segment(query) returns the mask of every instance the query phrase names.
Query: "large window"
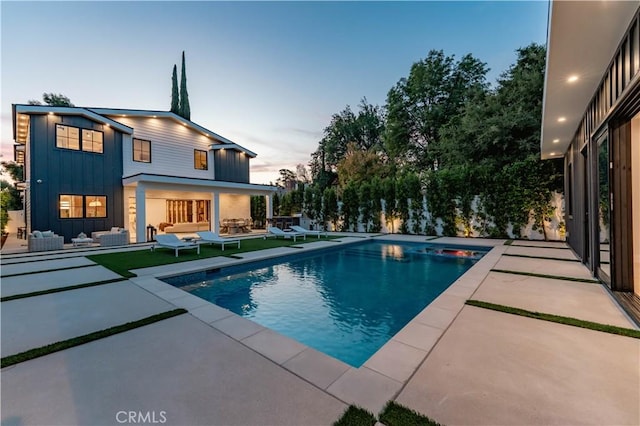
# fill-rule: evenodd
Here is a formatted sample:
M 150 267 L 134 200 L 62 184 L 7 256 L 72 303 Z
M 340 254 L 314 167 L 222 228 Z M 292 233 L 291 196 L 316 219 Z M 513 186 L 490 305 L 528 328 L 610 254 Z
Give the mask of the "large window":
M 56 127 L 56 147 L 60 148 L 76 150 L 80 150 L 80 129 L 73 127 L 58 124 Z
M 99 153 L 103 153 L 103 132 L 98 131 L 83 129 L 82 132 L 82 149 L 83 151 Z
M 200 170 L 206 170 L 208 169 L 207 158 L 207 151 L 199 150 L 194 150 L 194 168 Z
M 135 139 L 134 137 L 133 142 L 133 161 L 151 163 L 151 142 L 147 140 Z
M 86 218 L 103 218 L 107 217 L 106 196 L 85 196 L 86 214 Z
M 59 195 L 59 212 L 60 218 L 83 218 L 83 196 L 75 195 Z

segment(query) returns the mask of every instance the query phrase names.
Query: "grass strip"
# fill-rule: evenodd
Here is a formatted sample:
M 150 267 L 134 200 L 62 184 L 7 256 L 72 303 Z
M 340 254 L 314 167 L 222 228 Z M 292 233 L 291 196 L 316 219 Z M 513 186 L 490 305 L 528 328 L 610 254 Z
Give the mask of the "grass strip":
M 405 426 L 409 425 L 416 426 L 442 426 L 441 424 L 436 422 L 428 417 L 418 413 L 393 401 L 389 401 L 379 416 L 380 422 L 388 426 Z
M 26 298 L 49 294 L 84 288 L 103 285 L 118 282 L 124 282 L 125 280 L 121 278 L 114 279 L 106 280 L 95 282 L 69 286 L 56 288 L 32 292 L 28 293 L 20 294 L 13 295 L 0 298 L 0 302 L 4 302 Z
M 145 268 L 221 256 L 231 256 L 236 254 L 273 248 L 286 247 L 294 245 L 299 245 L 316 241 L 310 239 L 295 242 L 291 239 L 265 239 L 259 237 L 250 239 L 242 239 L 240 248 L 226 248 L 223 252 L 219 246 L 209 245 L 201 245 L 199 254 L 192 250 L 188 252 L 184 251 L 179 253 L 179 257 L 175 257 L 174 249 L 162 248 L 157 248 L 153 251 L 145 250 L 130 251 L 100 254 L 85 256 L 89 259 L 115 272 L 124 277 L 131 277 L 136 276 L 130 270 Z M 327 240 L 331 241 L 339 237 L 329 236 Z
M 570 250 L 569 247 L 562 247 L 546 246 L 532 245 L 514 244 L 510 244 L 514 247 L 534 248 L 543 249 L 549 249 L 566 250 Z
M 599 284 L 599 281 L 592 279 L 587 279 L 581 278 L 560 276 L 534 273 L 518 271 L 514 271 L 499 269 L 491 269 L 491 272 L 495 272 L 511 274 L 527 276 L 542 278 L 563 280 L 567 281 L 578 282 L 582 282 L 592 284 Z
M 528 258 L 534 259 L 551 260 L 563 261 L 574 262 L 580 262 L 580 260 L 576 259 L 556 258 L 544 256 L 522 255 L 524 254 L 514 254 L 504 253 L 503 256 L 515 257 Z
M 530 311 L 522 309 L 475 300 L 467 300 L 466 303 L 468 305 L 516 315 L 567 325 L 628 337 L 640 339 L 640 330 L 631 329 L 581 320 L 569 317 Z
M 509 246 L 512 245 L 514 241 L 511 239 L 509 239 L 505 241 L 504 244 L 505 245 Z
M 4 368 L 19 363 L 84 344 L 120 333 L 144 326 L 182 314 L 187 313 L 187 310 L 180 308 L 158 314 L 139 320 L 123 324 L 99 331 L 44 346 L 39 348 L 35 348 L 21 353 L 5 357 L 0 360 L 0 368 Z
M 334 426 L 372 426 L 376 424 L 376 419 L 374 415 L 368 411 L 359 407 L 352 405 L 350 405 L 343 414 L 340 419 L 333 423 Z
M 1 275 L 1 278 L 6 278 L 18 276 L 29 275 L 41 273 L 53 272 L 57 271 L 66 270 L 70 270 L 91 267 L 97 265 L 88 264 L 90 265 L 82 265 L 74 266 L 59 268 L 55 268 L 42 270 L 32 271 L 20 273 L 4 275 Z

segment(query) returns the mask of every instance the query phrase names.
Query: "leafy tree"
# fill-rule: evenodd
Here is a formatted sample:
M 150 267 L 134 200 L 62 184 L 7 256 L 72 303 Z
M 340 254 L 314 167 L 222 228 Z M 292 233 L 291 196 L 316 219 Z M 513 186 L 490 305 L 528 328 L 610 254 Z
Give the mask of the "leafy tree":
M 186 67 L 185 64 L 185 53 L 183 50 L 182 55 L 182 60 L 181 79 L 180 90 L 179 115 L 188 120 L 190 120 L 190 107 L 188 94 L 187 89 Z
M 371 224 L 373 216 L 372 204 L 371 187 L 369 183 L 365 181 L 360 184 L 358 197 L 359 199 L 359 208 L 361 215 L 361 221 L 363 225 L 365 232 L 371 232 Z
M 170 112 L 180 115 L 180 100 L 178 84 L 177 71 L 177 66 L 174 64 L 172 75 L 172 88 L 171 101 L 171 105 Z
M 413 64 L 408 77 L 400 80 L 389 92 L 387 98 L 387 131 L 385 137 L 386 149 L 394 163 L 403 165 L 411 165 L 418 170 L 429 169 L 435 170 L 439 167 L 440 159 L 439 151 L 440 129 L 459 114 L 463 105 L 470 94 L 486 86 L 485 77 L 487 70 L 485 64 L 468 54 L 456 63 L 453 56 L 445 56 L 443 51 L 431 50 L 426 58 Z
M 304 164 L 297 164 L 296 167 L 296 180 L 301 183 L 306 184 L 312 183 L 311 182 L 311 178 L 309 172 Z
M 371 192 L 372 223 L 371 232 L 381 232 L 381 226 L 382 200 L 384 196 L 383 190 L 382 181 L 379 177 L 375 176 L 371 181 L 371 187 L 370 194 Z
M 297 184 L 296 174 L 292 171 L 288 169 L 279 169 L 280 176 L 275 183 L 279 186 L 291 190 L 295 188 Z
M 359 206 L 358 187 L 352 182 L 351 182 L 345 186 L 342 192 L 342 206 L 343 230 L 348 231 L 358 231 L 359 213 Z
M 6 192 L 6 207 L 10 210 L 23 210 L 23 202 L 21 192 L 15 185 L 16 182 L 23 182 L 24 167 L 14 162 L 1 161 L 2 170 L 10 175 L 14 183 L 12 184 L 4 180 L 0 181 L 1 189 Z
M 43 101 L 46 105 L 53 106 L 58 106 L 73 107 L 75 106 L 70 100 L 67 96 L 61 94 L 49 93 L 44 92 L 42 96 Z M 27 104 L 34 105 L 42 105 L 42 102 L 35 100 L 29 100 Z
M 322 218 L 324 223 L 331 222 L 335 231 L 337 228 L 337 222 L 339 217 L 339 213 L 338 202 L 336 192 L 333 188 L 326 188 L 323 193 L 322 200 L 323 200 L 322 207 Z M 326 230 L 326 224 L 325 227 Z
M 374 176 L 382 176 L 386 175 L 385 167 L 381 158 L 376 152 L 359 150 L 355 143 L 349 143 L 347 147 L 347 152 L 342 160 L 338 164 L 337 168 L 339 184 L 343 189 L 349 183 L 353 182 L 357 184 L 368 181 Z
M 251 196 L 250 201 L 251 217 L 255 225 L 261 226 L 264 222 L 266 218 L 266 201 L 264 196 Z
M 7 189 L 3 189 L 0 192 L 0 229 L 2 234 L 5 234 L 5 229 L 7 224 L 9 220 L 8 210 L 10 210 L 9 204 L 10 200 L 10 196 Z
M 314 188 L 309 186 L 304 189 L 304 207 L 303 211 L 306 216 L 311 220 L 315 220 L 317 213 L 314 202 Z
M 397 211 L 396 202 L 397 198 L 396 193 L 396 183 L 395 178 L 391 177 L 386 177 L 382 182 L 382 193 L 385 203 L 385 219 L 387 223 L 391 225 L 391 232 L 395 234 L 394 220 L 397 216 Z

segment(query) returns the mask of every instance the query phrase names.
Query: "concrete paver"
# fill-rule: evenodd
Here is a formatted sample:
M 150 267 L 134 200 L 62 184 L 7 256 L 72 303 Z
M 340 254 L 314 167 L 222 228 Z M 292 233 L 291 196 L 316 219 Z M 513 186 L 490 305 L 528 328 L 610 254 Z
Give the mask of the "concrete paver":
M 554 248 L 566 248 L 569 246 L 564 242 L 545 241 L 541 240 L 514 240 L 511 245 L 514 246 L 528 246 Z
M 290 359 L 283 364 L 284 367 L 313 384 L 322 389 L 326 389 L 335 381 L 352 367 L 338 360 L 311 348 L 308 348 Z
M 380 412 L 388 400 L 395 398 L 393 397 L 400 391 L 402 384 L 395 380 L 377 372 L 365 367 L 357 369 L 351 368 L 327 388 L 328 392 L 346 402 L 357 405 L 374 413 Z
M 154 412 L 157 420 L 163 411 L 169 425 L 327 425 L 336 420 L 346 408 L 345 404 L 187 314 L 97 341 L 3 369 L 2 423 L 9 424 L 86 425 L 118 425 L 118 411 Z
M 140 319 L 173 309 L 172 305 L 128 282 L 118 282 L 94 287 L 79 289 L 10 301 L 2 302 L 1 319 L 2 344 L 1 349 L 2 357 L 93 332 Z
M 595 281 L 590 272 L 584 265 L 578 262 L 570 262 L 559 260 L 554 260 L 538 259 L 515 257 L 509 257 L 503 256 L 494 267 L 494 269 L 550 275 L 566 277 L 570 277 L 593 280 Z
M 506 253 L 511 255 L 532 256 L 560 259 L 564 259 L 578 261 L 577 257 L 569 248 L 563 249 L 555 248 L 535 247 L 515 246 L 508 246 Z
M 271 330 L 266 329 L 241 340 L 245 345 L 252 348 L 273 361 L 278 364 L 282 364 L 300 353 L 307 348 L 307 346 Z
M 474 295 L 472 299 L 534 311 L 564 316 L 627 328 L 635 328 L 635 326 L 612 299 L 602 285 L 551 279 L 543 279 L 528 276 L 491 272 Z
M 73 257 L 71 258 L 56 259 L 41 261 L 31 261 L 27 262 L 2 265 L 1 272 L 3 278 L 4 276 L 30 273 L 34 272 L 76 267 L 81 266 L 90 266 L 96 263 L 84 257 Z
M 604 424 L 635 425 L 640 424 L 638 405 L 640 398 L 640 340 L 527 318 L 473 307 L 466 306 L 421 367 L 398 396 L 397 402 L 425 414 L 443 424 L 531 425 Z
M 30 274 L 2 278 L 0 285 L 0 291 L 3 297 L 69 286 L 95 282 L 113 279 L 122 278 L 121 276 L 101 266 L 100 265 L 72 269 Z

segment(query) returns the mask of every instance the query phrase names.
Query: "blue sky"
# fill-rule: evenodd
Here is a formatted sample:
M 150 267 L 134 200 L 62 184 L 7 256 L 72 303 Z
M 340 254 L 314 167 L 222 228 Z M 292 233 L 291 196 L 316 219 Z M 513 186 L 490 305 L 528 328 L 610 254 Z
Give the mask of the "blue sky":
M 281 167 L 295 170 L 296 163 L 307 163 L 332 115 L 350 104 L 354 109 L 364 96 L 372 103 L 383 105 L 389 88 L 408 73 L 412 64 L 425 57 L 430 49 L 441 49 L 459 59 L 468 52 L 489 65 L 491 83 L 516 60 L 515 50 L 532 42 L 545 44 L 548 6 L 547 1 L 527 2 L 13 2 L 1 1 L 1 136 L 3 159 L 12 159 L 11 104 L 40 98 L 43 92 L 65 93 L 77 106 L 169 110 L 172 66 L 180 63 L 182 49 L 186 51 L 188 88 L 193 121 L 259 154 L 252 162 L 252 183 L 274 182 Z

